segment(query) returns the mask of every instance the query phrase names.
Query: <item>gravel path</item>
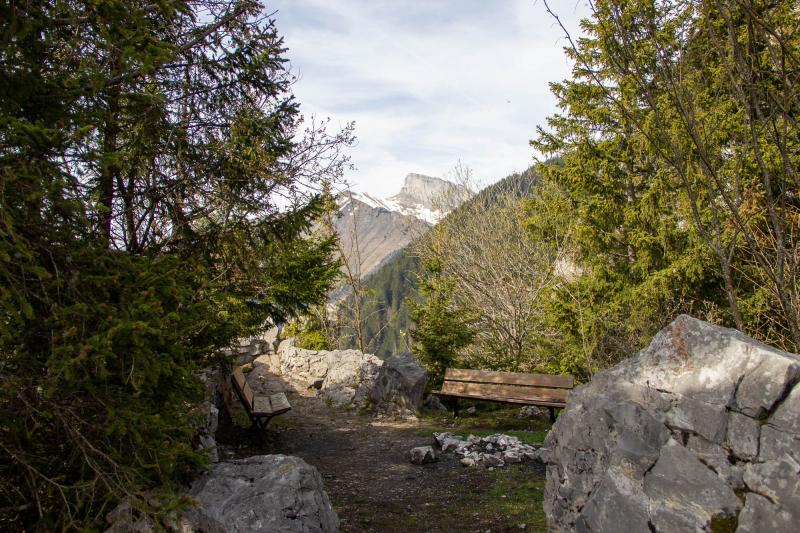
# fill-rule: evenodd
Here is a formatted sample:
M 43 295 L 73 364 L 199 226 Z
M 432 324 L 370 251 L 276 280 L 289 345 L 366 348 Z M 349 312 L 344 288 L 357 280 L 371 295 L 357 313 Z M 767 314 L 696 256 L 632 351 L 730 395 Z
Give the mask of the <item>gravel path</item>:
M 409 463 L 409 450 L 416 446 L 432 444 L 432 437 L 419 435 L 426 422 L 398 420 L 378 420 L 357 411 L 330 407 L 317 398 L 287 393 L 294 409 L 271 423 L 266 434 L 256 436 L 234 427 L 223 440 L 223 458 L 268 453 L 281 453 L 299 456 L 317 468 L 324 478 L 326 489 L 339 516 L 342 532 L 469 532 L 539 530 L 543 525 L 530 518 L 541 499 L 535 492 L 543 484 L 544 476 L 540 465 L 527 464 L 491 471 L 481 468 L 464 468 L 450 455 L 443 455 L 439 462 L 420 466 Z

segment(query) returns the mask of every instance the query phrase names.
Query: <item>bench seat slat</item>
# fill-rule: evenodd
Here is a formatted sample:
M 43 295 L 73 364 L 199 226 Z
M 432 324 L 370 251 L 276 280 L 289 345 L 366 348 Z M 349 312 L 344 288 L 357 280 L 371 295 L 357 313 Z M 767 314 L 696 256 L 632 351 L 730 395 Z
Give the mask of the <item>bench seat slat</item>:
M 270 402 L 273 413 L 275 415 L 281 414 L 291 409 L 291 407 L 285 394 L 283 393 L 277 393 L 270 396 Z
M 255 416 L 273 416 L 274 412 L 270 403 L 269 397 L 265 396 L 256 396 L 254 399 L 254 403 L 252 413 Z
M 569 393 L 567 389 L 497 384 L 473 383 L 445 381 L 442 388 L 443 393 L 455 395 L 480 396 L 508 400 L 533 401 L 540 401 L 564 404 Z
M 478 383 L 488 383 L 522 385 L 555 388 L 572 389 L 574 385 L 574 376 L 508 372 L 475 370 L 452 368 L 447 368 L 445 376 L 445 380 L 450 381 L 458 381 Z
M 517 404 L 522 405 L 536 405 L 540 406 L 561 408 L 565 407 L 565 402 L 555 402 L 532 400 L 522 400 L 510 398 L 505 399 L 501 399 L 494 396 L 469 395 L 465 394 L 450 394 L 442 392 L 433 392 L 434 395 L 445 397 L 453 397 L 478 400 L 489 401 L 501 403 Z

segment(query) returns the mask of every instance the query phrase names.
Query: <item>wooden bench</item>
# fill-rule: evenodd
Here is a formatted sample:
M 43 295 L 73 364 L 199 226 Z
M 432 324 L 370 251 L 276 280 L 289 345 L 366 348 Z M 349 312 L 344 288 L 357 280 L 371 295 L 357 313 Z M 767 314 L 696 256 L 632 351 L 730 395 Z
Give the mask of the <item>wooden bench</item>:
M 278 393 L 267 396 L 254 395 L 241 370 L 237 368 L 233 372 L 231 376 L 231 380 L 233 388 L 251 420 L 252 426 L 263 430 L 267 425 L 272 417 L 282 414 L 290 410 L 291 407 L 284 393 Z
M 447 368 L 445 378 L 441 391 L 433 392 L 437 396 L 451 398 L 454 403 L 454 416 L 458 415 L 458 399 L 462 398 L 503 403 L 542 406 L 549 408 L 551 421 L 555 422 L 555 408 L 565 408 L 568 393 L 574 386 L 573 376 L 487 371 Z

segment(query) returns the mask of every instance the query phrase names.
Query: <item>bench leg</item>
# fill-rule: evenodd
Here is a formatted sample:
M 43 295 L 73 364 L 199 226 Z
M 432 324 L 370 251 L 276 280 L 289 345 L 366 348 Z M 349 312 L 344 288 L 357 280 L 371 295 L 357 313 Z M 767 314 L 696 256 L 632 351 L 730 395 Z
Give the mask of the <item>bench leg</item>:
M 555 409 L 554 407 L 549 407 L 549 411 L 550 419 L 551 423 L 555 423 L 556 420 Z
M 256 417 L 252 416 L 251 419 L 251 423 L 250 430 L 264 430 L 267 426 L 272 417 Z
M 458 398 L 453 398 L 453 414 L 454 418 L 457 418 L 459 414 L 459 403 Z

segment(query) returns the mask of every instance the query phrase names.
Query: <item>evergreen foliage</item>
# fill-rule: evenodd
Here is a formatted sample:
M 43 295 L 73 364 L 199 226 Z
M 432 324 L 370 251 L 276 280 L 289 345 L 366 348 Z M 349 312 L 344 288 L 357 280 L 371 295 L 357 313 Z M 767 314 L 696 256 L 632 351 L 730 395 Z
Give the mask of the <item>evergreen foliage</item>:
M 692 2 L 603 0 L 593 4 L 593 18 L 583 22 L 584 37 L 570 41 L 565 53 L 575 62 L 571 80 L 550 84 L 563 112 L 550 118 L 533 143 L 543 154 L 560 158 L 560 164 L 541 164 L 546 183 L 559 191 L 564 210 L 573 214 L 569 223 L 576 273 L 555 286 L 547 315 L 560 333 L 551 345 L 554 354 L 563 354 L 559 365 L 592 374 L 588 360 L 602 368 L 636 351 L 679 313 L 688 312 L 708 320 L 729 325 L 789 350 L 797 348 L 795 335 L 798 268 L 796 159 L 788 147 L 798 145 L 796 71 L 786 66 L 797 63 L 796 7 L 793 2 L 696 1 Z
M 298 347 L 303 349 L 312 350 L 333 350 L 334 346 L 326 331 L 324 326 L 315 313 L 305 313 L 288 324 L 282 331 L 282 337 L 287 338 L 294 338 Z
M 324 207 L 323 200 L 308 193 L 343 170 L 339 147 L 350 140 L 349 128 L 332 137 L 312 125 L 302 140 L 294 140 L 302 120 L 291 94 L 281 38 L 259 2 L 110 1 L 98 2 L 36 2 L 1 6 L 4 37 L 0 49 L 0 373 L 0 529 L 41 531 L 101 529 L 104 515 L 124 497 L 141 511 L 160 516 L 182 503 L 173 490 L 205 463 L 207 457 L 192 446 L 194 409 L 206 390 L 196 371 L 213 363 L 213 354 L 238 337 L 256 332 L 266 320 L 281 321 L 324 299 L 338 268 L 332 239 L 309 237 L 308 228 Z M 288 198 L 288 209 L 277 204 L 278 197 Z
M 455 287 L 455 280 L 443 273 L 443 266 L 441 261 L 434 259 L 421 263 L 428 276 L 420 280 L 419 287 L 422 302 L 408 301 L 410 314 L 416 325 L 411 332 L 414 353 L 428 372 L 428 388 L 439 390 L 444 380 L 445 369 L 454 365 L 459 350 L 470 344 L 475 335 L 470 323 L 477 317 L 468 315 L 453 305 L 453 291 Z
M 363 332 L 367 351 L 381 358 L 410 352 L 410 335 L 411 323 L 407 302 L 416 299 L 418 294 L 417 277 L 419 270 L 419 259 L 410 253 L 408 249 L 402 249 L 383 266 L 364 281 L 364 292 L 362 299 Z M 351 314 L 353 296 L 351 294 L 338 308 L 339 317 L 346 317 L 339 323 L 350 324 L 354 318 Z M 346 328 L 340 332 L 341 347 L 355 347 L 352 340 L 355 332 Z

